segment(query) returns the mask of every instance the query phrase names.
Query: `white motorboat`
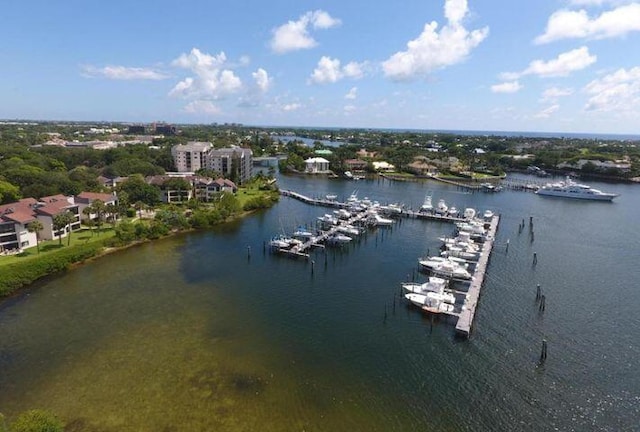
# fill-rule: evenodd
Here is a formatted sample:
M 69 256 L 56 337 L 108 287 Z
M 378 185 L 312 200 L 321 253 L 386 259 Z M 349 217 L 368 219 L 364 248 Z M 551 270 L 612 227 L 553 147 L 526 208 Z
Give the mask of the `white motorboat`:
M 427 282 L 423 283 L 407 282 L 402 284 L 403 290 L 408 293 L 424 294 L 427 292 L 444 292 L 444 291 L 448 284 L 448 280 L 434 276 L 430 276 Z
M 328 200 L 333 201 L 337 199 L 337 195 L 335 194 L 328 194 L 324 197 Z
M 279 235 L 274 237 L 269 241 L 269 245 L 271 248 L 284 249 L 289 248 L 295 245 L 300 243 L 300 241 L 293 238 L 283 235 Z
M 475 218 L 476 214 L 476 210 L 472 208 L 465 208 L 464 212 L 463 213 L 463 218 L 466 219 L 470 220 Z
M 456 217 L 458 215 L 458 211 L 456 207 L 454 206 L 450 206 L 447 212 L 448 215 L 452 217 Z
M 465 260 L 453 257 L 431 257 L 425 260 L 423 259 L 419 261 L 421 268 L 430 271 L 435 275 L 459 279 L 470 279 L 471 275 L 467 269 L 468 265 Z M 464 263 L 459 262 L 464 260 Z
M 478 257 L 478 252 L 474 252 L 468 251 L 463 248 L 455 246 L 449 246 L 447 249 L 441 252 L 441 256 L 446 257 L 452 257 L 459 258 L 467 260 L 476 260 Z
M 338 209 L 340 210 L 335 210 L 334 213 L 338 218 L 343 219 L 348 219 L 352 217 L 352 213 L 345 209 Z
M 393 224 L 394 220 L 386 218 L 383 217 L 376 213 L 371 213 L 367 218 L 368 222 L 378 226 L 389 226 Z
M 402 214 L 403 210 L 403 206 L 399 204 L 387 204 L 389 205 L 379 207 L 378 210 L 384 214 L 390 215 L 391 216 L 398 215 Z
M 435 212 L 440 215 L 446 215 L 448 211 L 448 207 L 444 199 L 440 199 L 437 204 L 436 209 L 435 207 Z
M 334 215 L 328 214 L 324 214 L 324 215 L 317 218 L 320 221 L 326 224 L 332 225 L 336 225 L 338 223 L 338 219 Z
M 536 191 L 535 193 L 539 195 L 548 196 L 589 200 L 606 201 L 612 201 L 619 194 L 607 193 L 603 192 L 597 189 L 592 188 L 586 185 L 577 183 L 567 177 L 565 181 L 547 184 Z
M 489 219 L 493 218 L 494 214 L 491 210 L 488 209 L 484 211 L 483 216 L 484 219 Z
M 423 203 L 420 209 L 420 213 L 421 212 L 431 213 L 434 209 L 432 203 L 432 196 L 429 194 L 427 194 Z
M 352 241 L 352 238 L 346 235 L 339 233 L 335 233 L 327 239 L 327 242 L 331 244 L 344 244 Z
M 448 313 L 453 312 L 454 308 L 453 304 L 446 302 L 443 295 L 435 293 L 419 294 L 410 293 L 405 295 L 408 300 L 415 305 L 428 312 L 435 313 Z
M 342 225 L 337 227 L 336 230 L 344 234 L 357 236 L 361 234 L 360 230 L 357 228 L 351 225 L 346 224 L 348 225 Z
M 292 234 L 292 237 L 308 239 L 315 236 L 313 235 L 315 234 L 303 227 L 298 227 L 296 231 Z

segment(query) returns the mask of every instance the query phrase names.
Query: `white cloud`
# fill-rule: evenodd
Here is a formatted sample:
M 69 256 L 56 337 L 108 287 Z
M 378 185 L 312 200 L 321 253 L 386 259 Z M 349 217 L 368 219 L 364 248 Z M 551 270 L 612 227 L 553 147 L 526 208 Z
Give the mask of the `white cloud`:
M 516 93 L 524 87 L 517 81 L 509 81 L 497 84 L 491 86 L 491 91 L 495 93 Z
M 548 118 L 554 113 L 559 110 L 560 107 L 557 103 L 546 108 L 534 115 L 535 118 L 541 118 L 545 119 Z
M 542 77 L 552 77 L 567 76 L 572 72 L 581 70 L 596 62 L 597 56 L 589 54 L 588 47 L 584 46 L 564 53 L 559 54 L 557 58 L 547 61 L 537 60 L 532 61 L 526 69 L 520 72 L 510 72 L 504 73 L 500 76 L 506 80 L 515 80 L 526 75 L 536 75 Z
M 273 36 L 270 42 L 271 49 L 276 53 L 280 54 L 303 49 L 307 49 L 315 47 L 317 43 L 309 33 L 309 28 L 318 29 L 327 29 L 339 25 L 341 21 L 330 16 L 327 12 L 320 10 L 310 11 L 299 17 L 298 21 L 290 21 L 272 30 Z
M 196 100 L 191 102 L 184 107 L 184 111 L 191 114 L 197 114 L 216 115 L 221 113 L 220 109 L 210 101 L 202 100 Z
M 640 67 L 635 67 L 628 70 L 622 69 L 598 79 L 594 80 L 585 86 L 584 90 L 590 97 L 585 108 L 587 111 L 615 111 L 619 112 L 632 111 L 640 107 Z
M 357 107 L 353 105 L 345 105 L 343 108 L 344 113 L 347 115 L 351 114 L 357 110 Z
M 340 59 L 332 59 L 328 56 L 324 56 L 319 60 L 318 64 L 309 78 L 309 82 L 317 84 L 330 83 L 334 83 L 344 78 L 348 78 L 357 79 L 361 78 L 364 74 L 365 63 L 350 62 L 342 68 Z
M 303 106 L 299 103 L 290 103 L 282 106 L 282 110 L 287 112 L 299 110 Z
M 630 3 L 605 12 L 591 19 L 585 10 L 573 11 L 564 9 L 554 12 L 550 17 L 544 34 L 539 36 L 534 40 L 538 45 L 562 39 L 573 38 L 586 38 L 601 39 L 621 36 L 634 31 L 640 31 L 640 3 Z
M 344 98 L 350 100 L 355 100 L 357 97 L 357 93 L 358 89 L 357 87 L 353 87 L 345 94 Z
M 422 33 L 415 39 L 408 42 L 406 50 L 398 52 L 382 63 L 384 75 L 394 80 L 408 80 L 427 75 L 434 71 L 463 61 L 470 54 L 471 50 L 479 45 L 488 35 L 489 29 L 487 27 L 469 32 L 461 23 L 469 12 L 467 0 L 445 0 L 444 11 L 448 22 L 437 32 L 438 23 L 434 21 L 425 25 Z
M 101 77 L 116 80 L 163 80 L 169 78 L 169 76 L 165 74 L 149 68 L 143 68 L 119 66 L 107 66 L 100 68 L 93 66 L 82 66 L 82 73 L 84 77 Z
M 252 77 L 254 78 L 256 86 L 261 93 L 264 93 L 268 91 L 272 83 L 272 79 L 269 76 L 266 70 L 259 68 L 256 72 L 252 73 Z
M 242 88 L 242 83 L 232 70 L 224 69 L 227 60 L 224 51 L 215 56 L 210 55 L 202 52 L 197 48 L 193 48 L 190 53 L 183 53 L 171 63 L 176 67 L 190 70 L 196 76 L 192 77 L 188 77 L 176 84 L 169 94 L 172 96 L 176 96 L 193 99 L 218 99 L 227 95 L 235 93 Z
M 573 89 L 567 88 L 552 87 L 545 90 L 542 95 L 541 102 L 557 101 L 559 98 L 569 96 L 573 93 Z

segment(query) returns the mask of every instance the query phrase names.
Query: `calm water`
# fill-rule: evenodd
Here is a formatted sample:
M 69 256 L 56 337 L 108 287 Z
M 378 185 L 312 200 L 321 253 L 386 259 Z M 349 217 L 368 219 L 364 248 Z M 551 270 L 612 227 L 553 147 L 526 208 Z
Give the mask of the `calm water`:
M 419 207 L 427 190 L 459 208 L 471 206 L 503 214 L 471 340 L 456 341 L 453 324 L 430 320 L 398 300 L 399 284 L 414 271 L 418 257 L 439 247 L 438 237 L 452 233 L 450 224 L 405 219 L 391 230 L 373 232 L 344 250 L 316 254 L 314 275 L 308 263 L 264 254 L 262 244 L 272 235 L 308 222 L 327 211 L 285 198 L 273 209 L 219 229 L 159 241 L 109 256 L 37 286 L 0 305 L 0 411 L 9 416 L 34 407 L 52 409 L 71 425 L 68 430 L 113 431 L 406 431 L 410 430 L 481 431 L 638 431 L 640 414 L 640 302 L 638 261 L 640 189 L 631 185 L 592 185 L 623 194 L 614 203 L 578 202 L 507 191 L 497 194 L 470 194 L 435 184 L 283 178 L 280 186 L 317 196 L 335 192 L 342 198 L 357 188 L 360 196 Z M 547 298 L 545 314 L 539 314 L 535 300 L 535 285 L 540 283 Z M 518 223 L 534 217 L 535 242 L 531 243 L 527 229 L 518 235 Z M 537 364 L 542 338 L 549 340 L 549 356 L 543 367 Z M 532 267 L 532 252 L 538 253 L 538 265 Z

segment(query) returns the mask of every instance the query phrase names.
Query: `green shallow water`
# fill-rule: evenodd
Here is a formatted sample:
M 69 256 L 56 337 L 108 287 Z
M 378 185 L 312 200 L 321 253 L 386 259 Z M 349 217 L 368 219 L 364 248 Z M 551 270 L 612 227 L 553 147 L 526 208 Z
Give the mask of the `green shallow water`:
M 185 239 L 176 238 L 137 247 L 89 264 L 29 292 L 25 298 L 10 301 L 3 309 L 2 332 L 3 369 L 1 376 L 0 408 L 10 417 L 30 407 L 46 407 L 68 422 L 67 430 L 126 431 L 152 430 L 181 431 L 212 430 L 226 431 L 273 430 L 388 430 L 397 426 L 397 418 L 390 425 L 388 416 L 379 410 L 379 399 L 366 404 L 368 388 L 335 370 L 328 374 L 323 366 L 294 352 L 288 343 L 277 346 L 261 326 L 261 320 L 225 294 L 233 285 L 219 286 L 210 282 L 189 282 L 182 276 L 179 257 Z

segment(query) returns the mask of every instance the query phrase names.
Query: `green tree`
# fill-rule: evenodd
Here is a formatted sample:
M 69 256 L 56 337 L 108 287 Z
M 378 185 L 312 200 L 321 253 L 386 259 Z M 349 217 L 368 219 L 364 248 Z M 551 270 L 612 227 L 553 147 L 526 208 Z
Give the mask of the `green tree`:
M 44 410 L 31 410 L 20 414 L 16 420 L 11 424 L 10 431 L 13 432 L 64 432 L 63 423 L 53 414 Z
M 12 184 L 6 181 L 0 180 L 0 204 L 10 203 L 20 200 L 20 191 L 19 187 Z
M 67 211 L 56 215 L 54 215 L 52 219 L 54 232 L 58 232 L 59 245 L 62 246 L 62 229 L 64 229 L 68 224 L 66 216 Z
M 96 199 L 87 207 L 90 208 L 90 213 L 95 214 L 95 222 L 98 229 L 98 233 L 100 235 L 102 222 L 104 221 L 106 214 L 106 206 L 104 202 L 100 199 Z
M 39 241 L 40 233 L 44 228 L 44 227 L 41 221 L 37 219 L 35 219 L 27 224 L 27 230 L 32 233 L 36 233 L 36 241 L 37 251 L 39 254 Z

